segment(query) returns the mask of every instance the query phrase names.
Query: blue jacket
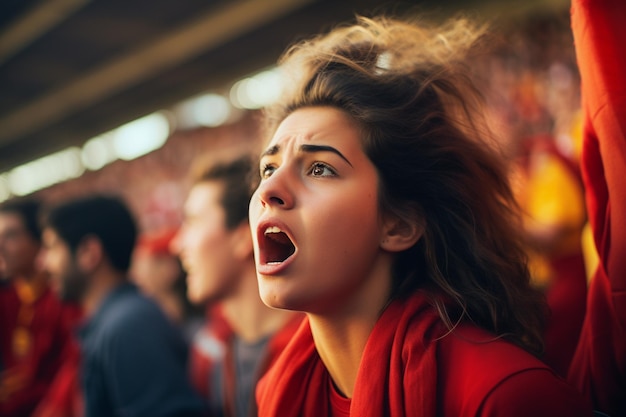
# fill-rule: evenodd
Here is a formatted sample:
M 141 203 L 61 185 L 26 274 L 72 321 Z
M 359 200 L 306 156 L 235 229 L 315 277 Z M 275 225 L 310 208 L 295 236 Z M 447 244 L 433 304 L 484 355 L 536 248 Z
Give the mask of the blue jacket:
M 166 317 L 155 303 L 139 293 L 133 284 L 122 284 L 107 296 L 95 314 L 79 332 L 83 360 L 81 376 L 87 417 L 184 416 L 202 416 L 203 404 L 191 387 L 186 373 L 187 347 L 180 332 Z

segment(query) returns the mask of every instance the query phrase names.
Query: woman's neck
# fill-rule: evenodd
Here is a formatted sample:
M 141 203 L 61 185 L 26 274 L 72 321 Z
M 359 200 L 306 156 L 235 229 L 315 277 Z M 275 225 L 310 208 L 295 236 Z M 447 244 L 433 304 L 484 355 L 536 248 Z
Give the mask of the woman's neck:
M 352 398 L 358 371 L 366 344 L 370 334 L 375 324 L 375 320 L 366 320 L 358 321 L 354 320 L 339 322 L 334 319 L 328 319 L 319 316 L 309 315 L 309 321 L 316 348 L 336 387 L 345 397 Z
M 308 313 L 310 325 L 316 348 L 332 379 L 339 391 L 348 398 L 352 398 L 357 376 L 364 350 L 370 335 L 382 312 L 388 303 L 390 296 L 390 280 L 387 267 L 372 274 L 372 279 L 368 280 L 357 294 L 342 304 L 340 309 L 329 314 L 320 314 Z

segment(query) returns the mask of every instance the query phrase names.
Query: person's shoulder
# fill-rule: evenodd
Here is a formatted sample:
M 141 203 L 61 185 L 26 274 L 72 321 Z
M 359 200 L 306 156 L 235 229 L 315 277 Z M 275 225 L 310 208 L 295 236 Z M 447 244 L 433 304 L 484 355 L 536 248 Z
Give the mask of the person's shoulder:
M 169 324 L 166 317 L 155 302 L 140 293 L 133 288 L 129 288 L 119 292 L 102 313 L 101 321 L 104 329 L 110 334 L 139 332 L 138 335 L 152 328 L 156 328 Z
M 517 346 L 478 327 L 466 325 L 462 325 L 438 340 L 438 348 L 439 366 L 444 378 L 464 391 L 472 391 L 476 394 L 489 391 L 494 387 L 512 375 L 521 372 L 531 370 L 539 370 L 551 373 L 550 368 L 540 360 L 528 352 Z
M 582 397 L 547 365 L 539 359 L 523 349 L 505 340 L 476 327 L 462 326 L 439 340 L 438 349 L 439 385 L 443 391 L 444 407 L 451 408 L 449 412 L 466 415 L 460 411 L 473 410 L 467 415 L 478 415 L 487 409 L 500 410 L 504 407 L 515 415 L 525 415 L 519 410 L 525 410 L 532 413 L 527 415 L 555 415 L 543 414 L 543 410 L 559 412 L 564 407 L 577 411 L 574 415 L 587 415 Z M 562 401 L 567 401 L 571 404 L 563 405 Z M 500 413 L 493 415 L 508 415 Z
M 481 398 L 480 411 L 477 415 L 514 417 L 518 416 L 553 417 L 551 416 L 591 417 L 592 411 L 590 406 L 576 389 L 549 369 L 530 368 L 521 370 L 508 376 L 491 389 L 486 396 Z
M 438 347 L 438 364 L 442 381 L 446 381 L 446 389 L 451 392 L 456 392 L 465 396 L 470 393 L 472 398 L 483 398 L 504 380 L 517 373 L 530 370 L 550 370 L 547 366 L 534 356 L 509 342 L 477 327 L 462 325 L 439 340 Z
M 439 347 L 440 355 L 444 355 L 447 361 L 453 361 L 458 367 L 481 369 L 485 363 L 493 365 L 495 374 L 501 374 L 505 376 L 509 373 L 529 368 L 549 368 L 540 360 L 525 350 L 502 338 L 475 326 L 467 325 L 461 325 L 439 339 Z

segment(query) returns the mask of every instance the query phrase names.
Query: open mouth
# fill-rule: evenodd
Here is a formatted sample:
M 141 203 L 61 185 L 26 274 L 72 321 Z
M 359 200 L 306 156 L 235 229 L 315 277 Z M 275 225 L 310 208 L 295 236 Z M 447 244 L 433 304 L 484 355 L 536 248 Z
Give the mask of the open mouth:
M 264 248 L 265 262 L 268 264 L 274 264 L 283 262 L 295 252 L 295 247 L 289 237 L 277 226 L 271 226 L 266 229 L 263 234 L 265 239 Z

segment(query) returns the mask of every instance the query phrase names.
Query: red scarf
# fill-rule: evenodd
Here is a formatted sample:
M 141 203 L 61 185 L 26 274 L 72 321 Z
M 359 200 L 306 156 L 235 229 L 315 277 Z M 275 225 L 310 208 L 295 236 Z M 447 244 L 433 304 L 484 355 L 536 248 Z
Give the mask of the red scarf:
M 437 344 L 429 342 L 436 339 L 437 333 L 443 334 L 443 327 L 437 314 L 422 294 L 416 294 L 405 300 L 396 300 L 388 306 L 374 327 L 365 348 L 358 373 L 351 405 L 351 415 L 379 417 L 430 416 L 436 413 L 437 363 L 436 358 Z M 260 417 L 278 416 L 283 417 L 321 417 L 330 415 L 329 405 L 330 391 L 328 373 L 316 350 L 307 318 L 302 324 L 274 366 L 257 386 L 257 397 Z

